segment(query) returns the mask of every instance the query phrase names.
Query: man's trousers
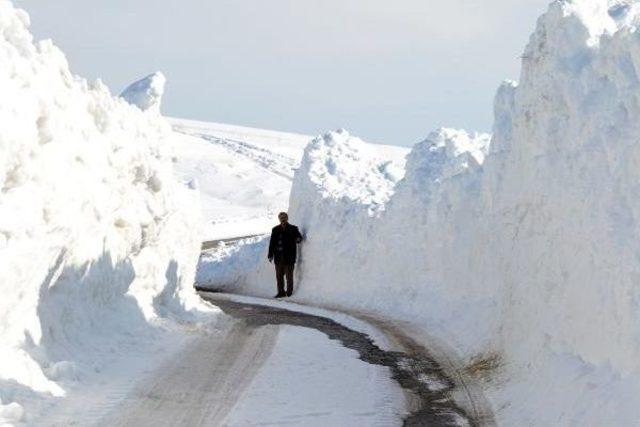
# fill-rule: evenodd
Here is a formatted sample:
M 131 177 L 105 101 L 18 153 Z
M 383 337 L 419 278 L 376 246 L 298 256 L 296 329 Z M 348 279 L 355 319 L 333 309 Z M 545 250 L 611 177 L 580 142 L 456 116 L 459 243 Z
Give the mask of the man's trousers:
M 287 287 L 286 295 L 291 296 L 293 292 L 293 275 L 295 264 L 289 264 L 277 263 L 275 265 L 278 294 L 285 294 L 284 287 L 285 276 L 286 277 Z

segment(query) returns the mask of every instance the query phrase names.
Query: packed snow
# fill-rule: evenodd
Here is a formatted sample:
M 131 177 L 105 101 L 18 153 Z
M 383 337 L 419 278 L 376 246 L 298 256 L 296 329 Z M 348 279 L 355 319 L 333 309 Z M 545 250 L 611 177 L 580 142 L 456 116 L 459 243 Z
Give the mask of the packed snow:
M 160 113 L 160 109 L 163 95 L 165 90 L 166 78 L 161 72 L 156 72 L 137 81 L 128 86 L 120 95 L 125 100 L 130 104 L 136 106 L 142 110 Z
M 243 426 L 256 424 L 256 420 L 268 425 L 296 425 L 309 427 L 373 425 L 387 426 L 402 424 L 404 396 L 402 390 L 390 377 L 388 369 L 366 364 L 359 359 L 356 351 L 344 348 L 337 342 L 329 339 L 322 333 L 311 329 L 289 326 L 281 326 L 272 353 L 255 378 L 241 400 L 224 420 L 224 425 Z
M 32 423 L 41 409 L 103 372 L 127 354 L 167 344 L 180 342 L 180 325 L 167 319 L 194 319 L 201 306 L 192 288 L 200 244 L 200 212 L 197 192 L 175 178 L 173 170 L 170 125 L 158 115 L 146 113 L 111 94 L 102 82 L 89 83 L 71 73 L 64 54 L 48 40 L 34 42 L 28 29 L 29 16 L 6 0 L 0 0 L 0 121 L 0 293 L 0 424 L 21 422 Z M 174 331 L 178 339 L 167 339 Z
M 640 42 L 635 31 L 640 21 L 640 8 L 631 1 L 582 0 L 553 2 L 539 21 L 524 53 L 520 83 L 505 81 L 496 94 L 493 136 L 441 129 L 414 147 L 407 159 L 405 177 L 397 183 L 365 145 L 342 132 L 330 133 L 311 142 L 295 175 L 289 205 L 291 221 L 300 226 L 306 236 L 297 270 L 297 301 L 370 311 L 411 322 L 452 345 L 467 362 L 493 361 L 482 375 L 500 421 L 503 425 L 636 425 L 640 419 L 640 315 L 638 221 L 640 217 L 639 157 Z M 266 261 L 266 238 L 257 238 L 212 254 L 200 268 L 199 281 L 231 291 L 266 296 L 273 293 L 273 269 Z

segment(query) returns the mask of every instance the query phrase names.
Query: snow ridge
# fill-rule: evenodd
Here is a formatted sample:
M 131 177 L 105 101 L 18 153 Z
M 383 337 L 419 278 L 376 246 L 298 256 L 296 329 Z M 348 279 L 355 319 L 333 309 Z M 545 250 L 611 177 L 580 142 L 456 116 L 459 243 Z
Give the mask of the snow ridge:
M 0 376 L 0 414 L 0 424 L 29 420 L 33 413 L 22 411 L 24 402 L 38 406 L 36 396 L 64 395 L 71 386 L 103 368 L 103 363 L 123 346 L 139 344 L 158 333 L 154 319 L 171 314 L 179 317 L 198 304 L 191 288 L 199 248 L 197 194 L 175 179 L 169 150 L 170 126 L 157 115 L 145 113 L 112 96 L 102 82 L 90 83 L 71 74 L 65 56 L 48 40 L 35 43 L 28 29 L 29 16 L 6 0 L 0 0 L 0 89 L 4 101 L 0 105 L 0 216 Z

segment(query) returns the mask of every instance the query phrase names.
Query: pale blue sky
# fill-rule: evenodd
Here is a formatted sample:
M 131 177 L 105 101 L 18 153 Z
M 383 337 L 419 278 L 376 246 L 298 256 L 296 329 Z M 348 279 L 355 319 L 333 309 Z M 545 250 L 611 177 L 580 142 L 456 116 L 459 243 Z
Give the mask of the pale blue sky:
M 550 0 L 324 0 L 117 0 L 89 1 L 67 0 L 16 0 L 16 4 L 31 13 L 33 31 L 37 38 L 50 38 L 66 52 L 74 72 L 90 79 L 102 78 L 116 94 L 132 81 L 159 69 L 169 78 L 162 111 L 166 115 L 313 134 L 341 127 L 369 141 L 412 146 L 435 128 L 445 126 L 491 131 L 493 95 L 501 80 L 519 78 L 519 57 L 538 18 Z

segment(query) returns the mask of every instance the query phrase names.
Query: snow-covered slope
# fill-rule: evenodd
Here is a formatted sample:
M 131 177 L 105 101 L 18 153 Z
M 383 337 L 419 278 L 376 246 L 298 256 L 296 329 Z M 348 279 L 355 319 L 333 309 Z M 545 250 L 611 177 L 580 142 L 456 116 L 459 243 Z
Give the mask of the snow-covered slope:
M 5 0 L 0 1 L 0 199 L 0 385 L 0 424 L 30 419 L 29 407 L 24 415 L 21 404 L 39 394 L 61 396 L 78 380 L 101 369 L 104 358 L 113 358 L 122 346 L 132 347 L 153 334 L 154 319 L 161 315 L 179 314 L 197 304 L 191 285 L 199 250 L 199 220 L 198 195 L 174 178 L 170 150 L 171 128 L 161 117 L 145 113 L 112 96 L 101 82 L 91 84 L 71 74 L 65 56 L 49 41 L 34 43 L 28 30 L 29 16 Z
M 307 234 L 299 267 L 298 300 L 370 310 L 416 323 L 434 335 L 453 344 L 467 361 L 485 361 L 473 366 L 498 367 L 486 372 L 498 419 L 505 425 L 637 425 L 640 420 L 640 309 L 640 275 L 639 187 L 640 127 L 636 118 L 640 110 L 640 40 L 637 36 L 640 7 L 631 1 L 578 0 L 553 2 L 541 19 L 525 51 L 520 84 L 505 82 L 496 95 L 494 133 L 489 146 L 488 136 L 449 130 L 438 131 L 414 148 L 408 159 L 405 178 L 396 185 L 393 194 L 378 200 L 367 196 L 369 185 L 380 181 L 379 171 L 372 170 L 357 143 L 330 135 L 310 146 L 294 179 L 290 211 L 293 222 L 301 225 Z M 242 245 L 225 259 L 202 270 L 201 279 L 253 294 L 269 295 L 272 272 L 265 262 L 265 240 Z M 365 163 L 355 168 L 350 166 L 356 157 Z
M 292 181 L 295 169 L 299 166 L 305 146 L 312 140 L 311 136 L 229 125 L 171 118 L 175 133 L 173 138 L 177 173 L 186 181 L 196 180 L 201 196 L 204 222 L 202 240 L 210 240 L 267 233 L 273 225 L 278 212 L 288 209 Z M 372 145 L 370 149 L 375 151 L 390 163 L 399 165 L 393 170 L 390 165 L 388 173 L 401 174 L 407 148 L 381 145 Z
M 313 138 L 307 135 L 233 125 L 176 118 L 168 118 L 176 131 L 196 136 L 209 137 L 215 138 L 219 140 L 226 140 L 252 145 L 248 148 L 261 149 L 265 149 L 294 160 L 297 164 L 300 160 L 305 146 Z

